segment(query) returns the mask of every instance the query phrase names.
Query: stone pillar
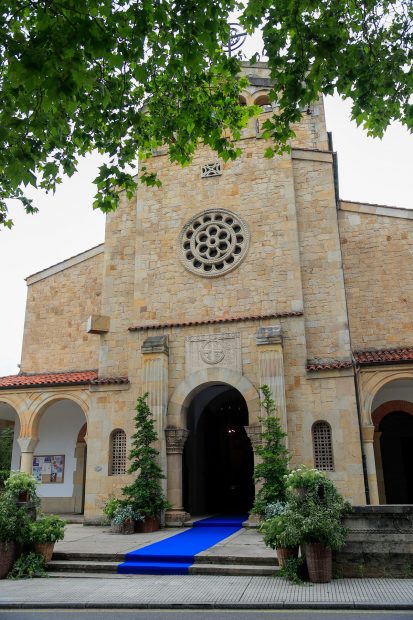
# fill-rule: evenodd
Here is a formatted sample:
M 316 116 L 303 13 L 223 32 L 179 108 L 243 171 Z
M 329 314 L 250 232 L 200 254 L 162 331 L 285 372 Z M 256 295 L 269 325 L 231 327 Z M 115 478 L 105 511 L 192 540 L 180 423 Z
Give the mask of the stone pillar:
M 19 437 L 18 441 L 21 452 L 21 458 L 20 471 L 30 474 L 32 473 L 33 454 L 36 446 L 38 442 L 38 438 L 28 437 Z
M 254 470 L 261 461 L 261 459 L 256 452 L 256 448 L 262 445 L 262 441 L 261 437 L 262 429 L 261 424 L 257 423 L 249 426 L 244 427 L 253 449 L 254 463 Z M 260 520 L 257 515 L 250 514 L 248 520 L 250 525 L 256 525 Z M 255 482 L 255 495 L 256 497 L 262 485 L 262 482 Z
M 282 339 L 281 326 L 273 326 L 271 327 L 261 327 L 257 330 L 256 339 L 256 343 L 258 347 L 260 376 L 260 385 L 268 385 L 270 389 L 277 408 L 277 415 L 280 419 L 283 430 L 286 434 L 288 430 L 285 391 Z
M 374 441 L 373 441 L 375 460 L 377 481 L 379 500 L 379 504 L 386 504 L 386 497 L 384 479 L 382 458 L 381 451 L 381 445 L 380 441 L 382 432 L 374 431 Z
M 168 337 L 165 335 L 148 337 L 142 345 L 143 363 L 143 391 L 149 393 L 148 404 L 153 415 L 155 423 L 155 429 L 158 435 L 159 440 L 160 464 L 164 472 L 166 472 L 166 456 L 164 436 L 164 432 L 168 401 Z
M 366 460 L 366 465 L 369 489 L 370 497 L 370 502 L 373 506 L 379 504 L 379 500 L 376 469 L 374 450 L 374 435 L 375 429 L 374 425 L 367 425 L 362 427 L 363 446 Z
M 168 501 L 171 505 L 171 509 L 166 512 L 165 518 L 168 525 L 181 526 L 191 517 L 184 509 L 183 504 L 182 457 L 184 446 L 190 431 L 186 429 L 169 426 L 165 429 L 167 461 L 167 470 L 168 474 L 167 481 L 167 497 Z

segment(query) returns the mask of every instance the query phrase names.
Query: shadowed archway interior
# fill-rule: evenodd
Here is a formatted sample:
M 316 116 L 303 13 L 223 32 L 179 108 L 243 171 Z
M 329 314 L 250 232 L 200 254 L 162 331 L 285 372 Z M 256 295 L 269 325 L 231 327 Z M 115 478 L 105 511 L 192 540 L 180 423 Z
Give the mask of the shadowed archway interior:
M 190 433 L 184 451 L 184 507 L 191 515 L 199 515 L 226 512 L 248 512 L 252 505 L 254 497 L 253 470 L 253 450 L 244 428 L 248 423 L 248 410 L 244 398 L 237 390 L 226 385 L 214 385 L 206 388 L 193 399 L 188 411 L 187 426 Z
M 413 416 L 403 411 L 393 411 L 385 416 L 381 421 L 379 427 L 381 434 L 380 443 L 386 499 L 388 504 L 413 504 Z

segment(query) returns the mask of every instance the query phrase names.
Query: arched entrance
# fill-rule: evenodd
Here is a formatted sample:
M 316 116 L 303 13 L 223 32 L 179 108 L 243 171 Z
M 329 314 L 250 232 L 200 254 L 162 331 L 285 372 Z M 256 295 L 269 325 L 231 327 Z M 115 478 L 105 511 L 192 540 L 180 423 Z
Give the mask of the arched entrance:
M 413 416 L 404 411 L 392 411 L 383 417 L 379 425 L 380 441 L 380 446 L 385 494 L 387 504 L 413 504 Z
M 228 385 L 210 385 L 196 395 L 189 405 L 187 415 L 187 426 L 189 434 L 184 450 L 183 465 L 184 506 L 186 511 L 193 515 L 200 515 L 224 512 L 247 513 L 251 508 L 254 497 L 253 471 L 254 465 L 252 448 L 244 427 L 248 425 L 248 408 L 245 400 L 239 391 Z
M 37 431 L 38 441 L 33 452 L 33 473 L 39 481 L 38 494 L 41 499 L 42 509 L 46 512 L 71 513 L 82 513 L 84 506 L 84 495 L 86 463 L 86 447 L 85 438 L 87 431 L 86 417 L 80 405 L 69 398 L 56 398 L 47 403 L 41 410 L 37 419 Z
M 9 470 L 18 470 L 20 465 L 20 450 L 17 441 L 17 439 L 20 433 L 20 423 L 19 418 L 15 410 L 8 403 L 0 402 L 0 470 L 8 471 Z
M 389 382 L 379 390 L 374 399 L 373 404 L 372 421 L 374 425 L 374 448 L 379 500 L 381 504 L 413 504 L 413 381 L 404 379 Z

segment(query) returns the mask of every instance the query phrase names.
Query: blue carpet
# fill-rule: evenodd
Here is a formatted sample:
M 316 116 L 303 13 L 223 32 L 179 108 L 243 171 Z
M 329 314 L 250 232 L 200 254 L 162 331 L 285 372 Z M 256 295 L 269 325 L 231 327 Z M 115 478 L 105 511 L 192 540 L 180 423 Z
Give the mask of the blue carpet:
M 210 517 L 194 522 L 191 529 L 134 551 L 127 553 L 125 557 L 125 562 L 119 565 L 117 572 L 124 574 L 188 574 L 188 569 L 194 562 L 195 555 L 207 549 L 241 529 L 242 522 L 246 520 L 246 515 Z

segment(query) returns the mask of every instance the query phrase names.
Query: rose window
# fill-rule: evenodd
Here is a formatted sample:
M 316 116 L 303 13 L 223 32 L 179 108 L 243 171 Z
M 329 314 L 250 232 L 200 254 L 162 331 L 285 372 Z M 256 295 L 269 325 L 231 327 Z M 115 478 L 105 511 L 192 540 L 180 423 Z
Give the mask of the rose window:
M 207 277 L 218 276 L 235 268 L 243 259 L 247 251 L 249 242 L 249 233 L 245 222 L 238 216 L 228 210 L 220 209 L 210 209 L 197 215 L 190 220 L 181 232 L 178 241 L 178 252 L 185 267 L 194 273 Z

